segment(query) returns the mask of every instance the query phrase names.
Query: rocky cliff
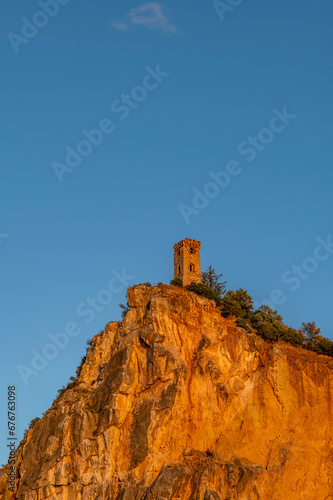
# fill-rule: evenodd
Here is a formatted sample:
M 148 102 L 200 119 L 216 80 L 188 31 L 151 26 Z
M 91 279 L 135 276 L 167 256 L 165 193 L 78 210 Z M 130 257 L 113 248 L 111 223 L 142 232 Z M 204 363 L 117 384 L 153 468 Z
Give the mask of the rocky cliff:
M 333 359 L 282 344 L 268 344 L 255 335 L 236 327 L 233 321 L 222 318 L 214 303 L 185 290 L 170 286 L 147 287 L 142 285 L 128 289 L 128 300 L 131 308 L 122 322 L 109 322 L 104 332 L 95 336 L 75 386 L 58 397 L 42 419 L 29 431 L 19 450 L 17 489 L 15 495 L 6 489 L 7 467 L 0 472 L 0 498 L 34 500 L 146 500 L 150 499 L 197 500 L 274 500 L 289 499 L 316 500 L 333 499 L 333 444 L 332 421 Z

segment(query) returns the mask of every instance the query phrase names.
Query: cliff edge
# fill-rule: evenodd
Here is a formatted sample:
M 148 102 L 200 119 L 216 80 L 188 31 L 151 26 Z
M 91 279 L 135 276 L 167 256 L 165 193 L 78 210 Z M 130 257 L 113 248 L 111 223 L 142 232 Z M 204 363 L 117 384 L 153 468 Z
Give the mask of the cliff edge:
M 270 344 L 236 326 L 233 320 L 223 318 L 213 302 L 183 289 L 166 285 L 152 287 L 140 285 L 128 289 L 129 310 L 122 322 L 110 322 L 105 331 L 95 336 L 75 385 L 57 398 L 41 420 L 29 431 L 18 452 L 17 493 L 11 493 L 6 485 L 8 466 L 0 471 L 0 498 L 26 500 L 233 500 L 294 500 L 333 500 L 333 428 L 331 394 L 333 390 L 333 359 L 281 343 Z

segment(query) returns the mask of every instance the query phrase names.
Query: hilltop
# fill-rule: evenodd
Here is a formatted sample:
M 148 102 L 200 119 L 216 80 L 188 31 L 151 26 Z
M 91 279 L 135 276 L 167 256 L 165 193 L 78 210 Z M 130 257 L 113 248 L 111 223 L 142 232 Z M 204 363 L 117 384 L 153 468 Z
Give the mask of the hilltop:
M 8 466 L 0 471 L 0 494 L 2 499 L 51 500 L 135 500 L 165 499 L 198 500 L 274 500 L 289 499 L 316 500 L 333 499 L 333 440 L 332 419 L 333 359 L 282 342 L 270 343 L 238 326 L 233 318 L 223 318 L 213 301 L 182 288 L 166 285 L 154 286 L 137 285 L 127 290 L 129 310 L 122 322 L 109 322 L 104 331 L 93 338 L 85 360 L 78 370 L 77 381 L 61 394 L 42 418 L 29 430 L 19 448 L 17 490 L 15 494 L 6 489 Z

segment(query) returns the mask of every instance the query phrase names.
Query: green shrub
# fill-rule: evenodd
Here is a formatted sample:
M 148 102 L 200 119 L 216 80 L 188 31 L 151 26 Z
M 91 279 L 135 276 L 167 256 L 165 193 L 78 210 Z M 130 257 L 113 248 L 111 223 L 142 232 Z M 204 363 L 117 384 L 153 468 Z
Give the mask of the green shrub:
M 236 322 L 237 326 L 242 328 L 244 329 L 250 333 L 254 332 L 253 331 L 247 323 L 245 319 L 243 318 L 237 318 Z
M 257 330 L 258 335 L 267 340 L 273 341 L 277 341 L 282 336 L 285 331 L 285 327 L 283 323 L 282 317 L 275 311 L 268 307 L 269 306 L 262 305 L 259 309 L 254 312 L 250 314 L 249 318 L 252 326 Z
M 182 280 L 178 278 L 177 278 L 175 279 L 174 279 L 170 281 L 170 285 L 177 286 L 182 288 L 183 286 Z
M 41 418 L 37 417 L 32 420 L 31 421 L 29 425 L 29 430 L 35 426 L 40 419 Z
M 64 386 L 57 391 L 58 392 L 58 396 L 62 395 L 66 390 L 66 387 Z
M 324 354 L 332 357 L 333 355 L 333 342 L 330 340 L 320 335 L 316 340 L 316 342 L 313 348 L 313 350 L 319 354 Z
M 70 377 L 70 381 L 68 382 L 66 386 L 64 386 L 60 389 L 58 391 L 58 395 L 60 395 L 64 393 L 67 390 L 72 388 L 76 385 L 77 381 L 77 377 Z M 77 371 L 78 373 L 78 370 Z
M 253 300 L 246 291 L 242 289 L 239 289 L 235 291 L 231 290 L 227 291 L 221 302 L 221 312 L 224 317 L 233 316 L 240 318 L 248 318 L 249 314 L 253 309 Z
M 122 310 L 121 315 L 122 319 L 124 319 L 127 313 L 128 311 L 129 313 L 130 308 L 128 303 L 128 301 L 126 306 L 123 304 L 119 304 L 119 305 Z
M 86 354 L 87 354 L 91 346 L 93 346 L 94 343 L 92 339 L 91 340 L 87 340 L 86 343 Z
M 301 333 L 295 329 L 289 327 L 285 329 L 280 338 L 283 341 L 291 343 L 293 346 L 298 347 L 302 347 L 303 342 L 303 338 Z
M 83 356 L 81 359 L 80 365 L 78 367 L 76 371 L 77 375 L 77 377 L 79 377 L 82 370 L 82 368 L 86 360 L 86 356 Z
M 220 306 L 221 302 L 220 298 L 211 288 L 206 285 L 202 283 L 190 283 L 192 284 L 186 286 L 186 289 L 197 294 L 205 297 L 211 300 L 214 300 L 217 306 Z

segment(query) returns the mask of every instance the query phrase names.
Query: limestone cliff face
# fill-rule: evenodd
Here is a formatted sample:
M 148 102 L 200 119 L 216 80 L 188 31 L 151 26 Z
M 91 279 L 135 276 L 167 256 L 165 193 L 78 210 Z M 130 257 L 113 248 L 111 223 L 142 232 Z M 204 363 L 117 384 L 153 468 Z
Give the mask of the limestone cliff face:
M 104 332 L 95 336 L 75 387 L 63 393 L 29 433 L 19 452 L 17 490 L 15 496 L 6 489 L 6 468 L 0 472 L 0 499 L 47 500 L 158 500 L 258 500 L 316 500 L 333 499 L 333 422 L 331 394 L 333 390 L 333 361 L 329 358 L 281 344 L 271 345 L 235 326 L 232 320 L 223 319 L 212 302 L 182 289 L 165 285 L 156 287 L 136 286 L 127 290 L 130 309 L 123 321 L 109 323 Z

